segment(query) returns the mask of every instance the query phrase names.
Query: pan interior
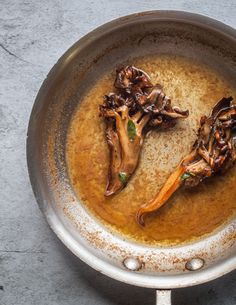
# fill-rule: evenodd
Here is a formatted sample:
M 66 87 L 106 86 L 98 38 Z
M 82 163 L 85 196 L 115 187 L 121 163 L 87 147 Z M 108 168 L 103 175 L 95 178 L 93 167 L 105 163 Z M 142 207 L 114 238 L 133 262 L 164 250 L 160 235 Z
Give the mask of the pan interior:
M 115 71 L 111 71 L 102 76 L 95 84 L 82 100 L 72 119 L 67 138 L 67 163 L 69 176 L 74 189 L 83 204 L 109 228 L 126 238 L 130 238 L 137 242 L 146 244 L 171 245 L 193 241 L 218 229 L 235 215 L 236 207 L 236 191 L 234 187 L 236 180 L 236 168 L 231 169 L 226 175 L 214 177 L 192 189 L 182 189 L 177 192 L 160 211 L 147 218 L 145 228 L 140 227 L 135 220 L 135 213 L 140 205 L 149 201 L 160 189 L 167 178 L 185 155 L 189 153 L 195 140 L 201 115 L 209 114 L 213 105 L 223 97 L 236 96 L 236 91 L 232 84 L 223 77 L 214 69 L 185 57 L 170 55 L 150 55 L 139 58 L 130 58 L 125 64 L 133 65 L 146 71 L 150 76 L 154 84 L 159 83 L 163 85 L 165 93 L 172 98 L 172 103 L 190 111 L 190 116 L 186 120 L 179 122 L 174 128 L 163 131 L 156 130 L 149 133 L 146 137 L 140 160 L 139 166 L 127 187 L 117 195 L 108 198 L 104 196 L 109 162 L 109 154 L 105 137 L 105 128 L 103 120 L 99 115 L 99 106 L 103 101 L 103 96 L 114 90 L 113 84 L 115 76 Z

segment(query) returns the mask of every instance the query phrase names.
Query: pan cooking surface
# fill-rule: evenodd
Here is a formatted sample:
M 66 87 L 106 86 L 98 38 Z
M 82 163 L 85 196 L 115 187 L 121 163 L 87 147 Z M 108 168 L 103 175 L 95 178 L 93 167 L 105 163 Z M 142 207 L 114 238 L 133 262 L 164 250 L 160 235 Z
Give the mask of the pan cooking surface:
M 190 150 L 195 139 L 201 116 L 209 113 L 213 105 L 223 97 L 231 95 L 236 98 L 235 90 L 231 84 L 214 70 L 209 67 L 187 58 L 167 55 L 157 56 L 141 57 L 128 61 L 128 64 L 133 64 L 147 72 L 150 76 L 153 83 L 159 83 L 163 85 L 165 93 L 171 98 L 173 105 L 190 110 L 190 116 L 185 120 L 179 121 L 175 127 L 166 131 L 153 131 L 148 134 L 144 143 L 138 169 L 125 189 L 118 194 L 110 198 L 104 198 L 109 158 L 108 149 L 104 134 L 105 127 L 103 119 L 99 117 L 98 105 L 102 103 L 104 94 L 114 91 L 113 83 L 115 71 L 111 71 L 100 78 L 83 99 L 76 111 L 71 122 L 67 138 L 67 163 L 68 171 L 74 190 L 85 206 L 101 221 L 112 230 L 126 237 L 145 244 L 177 244 L 190 241 L 212 232 L 221 226 L 236 214 L 236 190 L 235 186 L 236 172 L 236 166 L 223 176 L 218 176 L 205 181 L 197 187 L 187 190 L 181 189 L 157 212 L 147 219 L 145 228 L 139 227 L 135 221 L 134 216 L 139 206 L 153 198 L 170 174 L 182 159 Z

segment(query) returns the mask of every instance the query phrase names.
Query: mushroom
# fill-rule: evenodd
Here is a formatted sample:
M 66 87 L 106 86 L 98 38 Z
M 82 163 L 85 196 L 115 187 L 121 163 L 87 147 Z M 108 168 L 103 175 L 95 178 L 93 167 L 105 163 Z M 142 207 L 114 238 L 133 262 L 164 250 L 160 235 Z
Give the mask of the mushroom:
M 143 71 L 132 66 L 128 66 L 117 70 L 116 79 L 114 85 L 118 92 L 105 95 L 104 102 L 100 107 L 100 114 L 104 119 L 106 123 L 106 137 L 110 152 L 110 161 L 108 175 L 108 179 L 105 196 L 113 195 L 123 189 L 134 172 L 138 164 L 141 149 L 146 131 L 154 127 L 163 128 L 168 128 L 174 126 L 178 118 L 186 118 L 188 115 L 188 111 L 183 111 L 176 107 L 172 107 L 170 99 L 165 95 L 160 85 L 153 86 L 148 75 Z
M 136 215 L 136 219 L 139 224 L 144 225 L 144 216 L 160 208 L 172 195 L 180 186 L 192 187 L 197 185 L 205 179 L 219 173 L 223 173 L 234 165 L 236 158 L 236 138 L 234 135 L 234 129 L 236 126 L 236 105 L 232 105 L 233 97 L 228 97 L 220 100 L 213 108 L 209 117 L 203 116 L 200 120 L 200 127 L 198 131 L 197 139 L 194 144 L 191 153 L 185 157 L 174 172 L 169 177 L 160 191 L 154 199 L 140 207 Z

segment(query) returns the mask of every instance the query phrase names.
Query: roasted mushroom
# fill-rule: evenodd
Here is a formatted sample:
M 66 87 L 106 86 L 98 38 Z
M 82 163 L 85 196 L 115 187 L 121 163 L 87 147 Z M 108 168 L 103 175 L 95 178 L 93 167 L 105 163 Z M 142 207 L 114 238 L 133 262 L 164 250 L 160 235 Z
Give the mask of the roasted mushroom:
M 160 85 L 153 86 L 148 75 L 144 72 L 132 66 L 128 66 L 117 70 L 116 79 L 114 85 L 117 91 L 116 93 L 111 93 L 105 96 L 103 105 L 100 105 L 100 115 L 105 119 L 106 125 L 106 137 L 110 151 L 110 162 L 108 176 L 108 181 L 105 193 L 106 197 L 114 194 L 124 188 L 137 166 L 145 132 L 149 129 L 155 127 L 166 128 L 174 126 L 178 118 L 186 118 L 188 115 L 188 111 L 183 111 L 176 107 L 172 107 L 170 99 L 164 94 Z
M 205 179 L 217 173 L 223 173 L 234 165 L 236 158 L 236 137 L 234 133 L 234 129 L 236 126 L 236 105 L 232 105 L 233 98 L 231 97 L 221 99 L 214 107 L 211 114 L 209 117 L 203 116 L 200 120 L 200 127 L 198 131 L 198 137 L 193 146 L 192 152 L 184 158 L 178 167 L 169 177 L 161 190 L 154 199 L 140 208 L 137 213 L 136 218 L 139 224 L 144 225 L 144 215 L 155 211 L 161 207 L 180 186 L 192 187 L 197 185 Z

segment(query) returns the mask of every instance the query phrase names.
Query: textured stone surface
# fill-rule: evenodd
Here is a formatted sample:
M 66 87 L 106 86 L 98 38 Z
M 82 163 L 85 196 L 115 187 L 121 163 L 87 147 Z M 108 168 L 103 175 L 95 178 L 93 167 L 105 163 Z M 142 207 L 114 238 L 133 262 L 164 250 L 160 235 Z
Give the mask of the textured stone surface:
M 27 125 L 34 99 L 41 84 L 50 69 L 57 60 L 72 44 L 86 33 L 101 24 L 117 17 L 139 11 L 155 9 L 173 9 L 190 11 L 207 15 L 236 27 L 236 2 L 227 0 L 223 1 L 209 0 L 188 1 L 181 0 L 143 1 L 111 0 L 89 1 L 75 0 L 67 1 L 57 0 L 24 1 L 0 0 L 0 157 L 0 305 L 29 305 L 33 304 L 42 305 L 94 305 L 115 304 L 113 305 L 143 304 L 147 305 L 155 303 L 155 295 L 153 290 L 143 289 L 126 285 L 107 278 L 93 270 L 77 259 L 60 243 L 48 227 L 35 202 L 27 174 L 25 155 L 25 145 Z M 196 287 L 179 290 L 173 293 L 174 304 L 211 305 L 236 304 L 236 271 L 213 282 Z

